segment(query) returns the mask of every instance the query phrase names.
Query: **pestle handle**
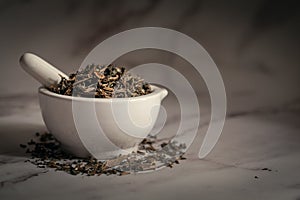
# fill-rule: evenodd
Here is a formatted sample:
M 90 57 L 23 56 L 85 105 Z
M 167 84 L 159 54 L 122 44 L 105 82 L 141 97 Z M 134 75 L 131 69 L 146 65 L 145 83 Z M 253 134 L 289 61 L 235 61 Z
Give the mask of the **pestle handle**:
M 61 79 L 61 77 L 68 79 L 68 76 L 46 61 L 38 56 L 34 54 L 30 53 L 24 53 L 21 57 L 19 62 L 21 66 L 24 70 L 38 81 L 44 86 L 48 87 L 51 85 L 59 83 Z

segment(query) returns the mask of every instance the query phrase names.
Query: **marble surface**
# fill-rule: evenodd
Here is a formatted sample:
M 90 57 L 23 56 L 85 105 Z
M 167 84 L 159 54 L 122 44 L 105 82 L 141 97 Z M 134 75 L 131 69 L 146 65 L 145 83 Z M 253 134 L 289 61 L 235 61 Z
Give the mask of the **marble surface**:
M 1 52 L 0 117 L 0 199 L 153 199 L 265 199 L 300 200 L 300 134 L 299 55 L 299 12 L 294 10 L 295 5 L 283 6 L 264 1 L 252 1 L 247 3 L 234 1 L 225 4 L 220 1 L 191 1 L 187 3 L 164 1 L 133 1 L 129 3 L 110 3 L 91 1 L 84 3 L 77 1 L 53 1 L 48 3 L 36 2 L 3 1 L 0 5 L 0 25 L 5 28 L 0 31 Z M 40 112 L 37 96 L 38 83 L 22 71 L 18 64 L 19 57 L 25 50 L 37 53 L 58 66 L 65 72 L 74 71 L 91 48 L 109 36 L 124 30 L 141 26 L 161 26 L 175 29 L 192 37 L 201 43 L 213 57 L 224 79 L 228 101 L 228 110 L 226 122 L 220 139 L 210 155 L 201 161 L 197 156 L 210 116 L 210 105 L 209 96 L 205 86 L 188 64 L 172 55 L 148 51 L 143 54 L 130 54 L 118 61 L 132 66 L 144 62 L 152 61 L 153 57 L 163 63 L 171 65 L 188 77 L 198 96 L 201 112 L 201 119 L 198 135 L 186 154 L 187 159 L 171 169 L 167 168 L 149 173 L 124 176 L 103 176 L 95 177 L 73 176 L 64 173 L 46 169 L 40 169 L 29 163 L 24 162 L 28 157 L 18 145 L 32 138 L 35 132 L 46 130 Z M 171 137 L 176 130 L 180 114 L 177 101 L 171 94 L 164 103 L 168 113 L 168 120 L 161 137 Z M 260 170 L 267 167 L 273 171 Z M 279 8 L 285 15 L 280 15 Z

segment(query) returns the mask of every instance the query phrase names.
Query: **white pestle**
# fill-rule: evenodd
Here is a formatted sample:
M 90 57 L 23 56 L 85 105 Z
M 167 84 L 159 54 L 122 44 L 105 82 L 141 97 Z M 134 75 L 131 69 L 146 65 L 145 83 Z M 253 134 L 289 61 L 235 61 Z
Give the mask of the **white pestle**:
M 30 53 L 24 53 L 21 57 L 19 63 L 20 61 L 20 64 L 24 70 L 38 81 L 44 86 L 48 87 L 51 85 L 59 83 L 61 79 L 61 77 L 68 79 L 68 76 L 46 61 L 38 56 L 34 54 Z

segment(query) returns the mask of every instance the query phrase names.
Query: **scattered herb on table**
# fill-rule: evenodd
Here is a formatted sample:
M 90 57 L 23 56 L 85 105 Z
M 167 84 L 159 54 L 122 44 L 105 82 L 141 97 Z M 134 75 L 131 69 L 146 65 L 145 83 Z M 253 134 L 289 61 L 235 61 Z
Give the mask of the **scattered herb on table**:
M 187 159 L 183 156 L 186 146 L 183 144 L 178 144 L 175 142 L 159 142 L 156 137 L 150 136 L 142 141 L 139 145 L 137 152 L 133 152 L 128 155 L 121 155 L 112 159 L 106 160 L 98 160 L 94 158 L 79 158 L 72 155 L 62 149 L 59 141 L 54 138 L 52 134 L 48 133 L 40 134 L 36 132 L 36 138 L 29 141 L 27 145 L 21 144 L 20 147 L 24 148 L 24 146 L 28 147 L 26 152 L 31 155 L 31 159 L 26 160 L 40 168 L 52 168 L 58 171 L 63 171 L 72 175 L 83 174 L 81 175 L 91 176 L 104 174 L 109 175 L 113 174 L 120 175 L 124 175 L 158 169 L 165 166 L 172 168 L 174 164 L 179 164 L 179 160 Z

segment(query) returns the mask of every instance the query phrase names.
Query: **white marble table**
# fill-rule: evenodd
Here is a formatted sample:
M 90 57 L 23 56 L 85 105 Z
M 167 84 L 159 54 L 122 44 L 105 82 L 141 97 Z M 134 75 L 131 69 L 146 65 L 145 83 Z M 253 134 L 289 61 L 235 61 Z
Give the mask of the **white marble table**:
M 229 115 L 222 135 L 216 147 L 210 155 L 202 161 L 197 158 L 197 154 L 202 137 L 197 137 L 185 157 L 189 158 L 173 168 L 165 168 L 156 172 L 124 176 L 99 176 L 94 177 L 74 176 L 65 173 L 47 169 L 41 169 L 29 163 L 24 162 L 28 157 L 18 145 L 34 137 L 34 132 L 45 130 L 35 96 L 29 96 L 24 98 L 12 97 L 1 102 L 6 105 L 7 113 L 1 116 L 0 175 L 0 195 L 1 199 L 92 199 L 170 199 L 174 198 L 207 199 L 299 199 L 300 183 L 299 163 L 300 149 L 299 142 L 300 138 L 299 131 L 299 102 L 284 107 L 246 112 L 239 112 Z M 207 125 L 202 125 L 198 132 L 201 133 L 205 131 Z M 263 171 L 262 168 L 268 168 L 273 171 Z M 23 106 L 14 109 L 18 104 Z M 173 126 L 171 121 L 167 126 Z

